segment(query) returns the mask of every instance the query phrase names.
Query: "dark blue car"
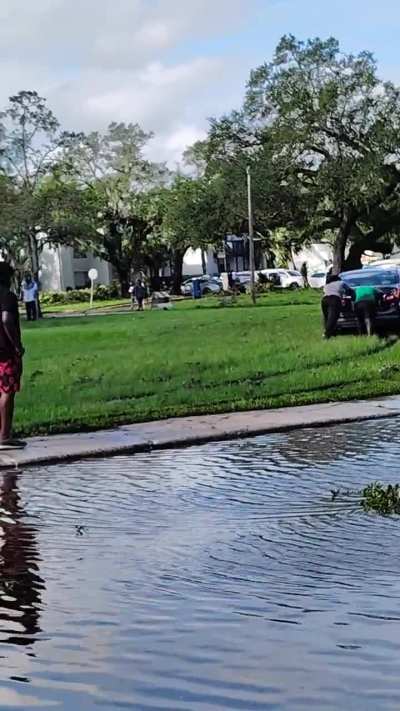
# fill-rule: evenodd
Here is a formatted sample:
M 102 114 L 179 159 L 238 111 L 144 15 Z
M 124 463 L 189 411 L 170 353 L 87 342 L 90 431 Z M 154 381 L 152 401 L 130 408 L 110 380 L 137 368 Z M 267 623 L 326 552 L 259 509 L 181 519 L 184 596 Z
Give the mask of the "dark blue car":
M 387 327 L 393 325 L 400 327 L 400 268 L 395 266 L 381 266 L 377 267 L 369 267 L 362 269 L 353 271 L 345 272 L 340 275 L 342 280 L 348 287 L 353 288 L 359 286 L 373 286 L 378 290 L 380 297 L 377 309 L 377 324 Z M 354 313 L 353 302 L 351 295 L 347 295 L 342 300 L 342 311 L 339 319 L 338 326 L 338 330 L 351 329 L 357 329 L 357 320 Z

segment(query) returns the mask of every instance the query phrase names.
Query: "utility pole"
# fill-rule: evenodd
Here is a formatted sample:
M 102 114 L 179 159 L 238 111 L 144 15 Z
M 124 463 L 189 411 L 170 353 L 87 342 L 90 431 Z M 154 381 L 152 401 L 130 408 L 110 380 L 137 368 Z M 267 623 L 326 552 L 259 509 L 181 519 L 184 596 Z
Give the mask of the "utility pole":
M 255 274 L 255 262 L 254 239 L 254 220 L 253 215 L 252 192 L 252 185 L 251 170 L 250 166 L 247 166 L 247 176 L 248 198 L 248 210 L 249 232 L 249 255 L 251 278 L 251 297 L 254 306 L 256 303 Z

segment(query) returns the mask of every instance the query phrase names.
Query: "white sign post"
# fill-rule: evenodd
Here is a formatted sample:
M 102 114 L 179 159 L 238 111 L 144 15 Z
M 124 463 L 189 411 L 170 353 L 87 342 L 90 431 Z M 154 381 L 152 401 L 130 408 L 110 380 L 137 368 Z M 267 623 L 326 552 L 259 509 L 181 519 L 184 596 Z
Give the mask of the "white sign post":
M 98 272 L 96 269 L 92 268 L 88 273 L 89 278 L 91 283 L 90 294 L 90 307 L 91 309 L 93 305 L 94 295 L 94 283 L 98 278 Z

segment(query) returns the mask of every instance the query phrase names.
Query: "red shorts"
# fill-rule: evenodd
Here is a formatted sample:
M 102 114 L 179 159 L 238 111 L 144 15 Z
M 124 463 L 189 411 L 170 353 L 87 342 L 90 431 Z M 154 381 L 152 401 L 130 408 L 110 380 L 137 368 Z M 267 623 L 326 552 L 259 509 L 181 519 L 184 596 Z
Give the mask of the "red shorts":
M 6 394 L 19 392 L 22 372 L 22 363 L 21 359 L 16 358 L 1 362 L 0 363 L 0 393 L 6 393 Z

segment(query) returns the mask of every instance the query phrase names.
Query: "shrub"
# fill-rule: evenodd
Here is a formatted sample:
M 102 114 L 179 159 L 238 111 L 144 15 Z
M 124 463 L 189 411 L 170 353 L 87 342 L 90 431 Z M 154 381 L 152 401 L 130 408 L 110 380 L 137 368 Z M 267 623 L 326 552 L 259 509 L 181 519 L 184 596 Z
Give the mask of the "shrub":
M 42 305 L 66 305 L 74 303 L 86 302 L 90 302 L 90 289 L 76 289 L 63 292 L 41 292 L 40 299 Z M 114 281 L 109 285 L 99 285 L 94 288 L 94 298 L 98 301 L 104 301 L 118 297 L 119 293 L 118 286 Z

